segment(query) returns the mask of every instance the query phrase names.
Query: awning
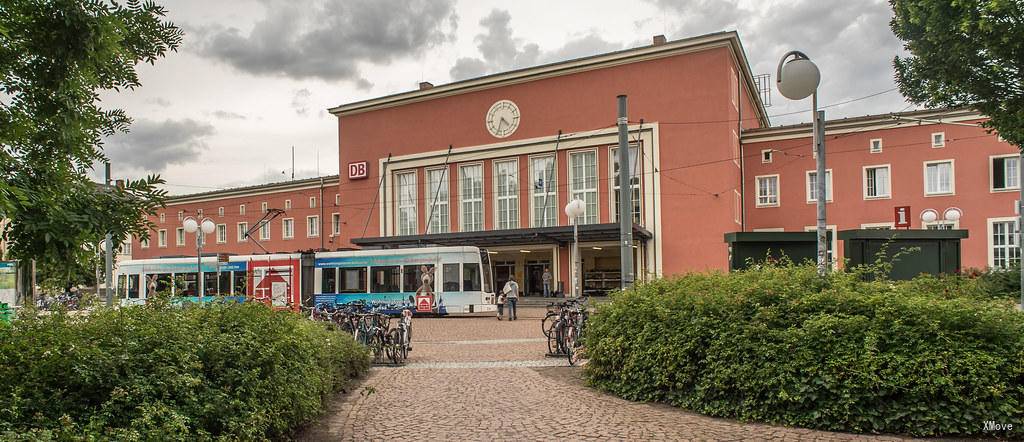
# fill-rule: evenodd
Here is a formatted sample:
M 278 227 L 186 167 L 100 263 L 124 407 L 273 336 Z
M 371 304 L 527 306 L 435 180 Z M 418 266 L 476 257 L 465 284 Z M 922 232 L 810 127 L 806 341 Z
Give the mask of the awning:
M 364 247 L 381 247 L 390 248 L 414 246 L 468 246 L 487 247 L 544 244 L 553 244 L 564 245 L 571 244 L 573 239 L 573 226 L 555 226 L 547 227 L 450 233 L 360 238 L 352 239 L 352 243 Z M 579 225 L 579 240 L 583 242 L 620 241 L 620 225 L 616 223 Z M 633 240 L 644 242 L 652 238 L 651 232 L 638 225 L 633 224 Z

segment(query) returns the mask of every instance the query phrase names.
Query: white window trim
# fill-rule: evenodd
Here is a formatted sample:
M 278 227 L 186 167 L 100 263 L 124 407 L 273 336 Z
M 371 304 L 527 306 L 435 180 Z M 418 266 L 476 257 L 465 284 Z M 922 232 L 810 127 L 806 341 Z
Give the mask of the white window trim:
M 239 215 L 245 215 L 246 213 L 246 205 L 244 204 L 240 204 L 239 207 Z
M 761 151 L 761 163 L 764 164 L 772 163 L 774 158 L 773 151 L 774 153 L 773 149 L 764 149 L 762 150 Z M 767 158 L 767 160 L 765 154 L 767 153 L 768 154 Z
M 552 158 L 552 179 L 554 182 L 553 190 L 547 193 L 553 193 L 555 211 L 553 227 L 560 225 L 560 217 L 558 209 L 558 184 L 559 180 L 557 175 L 558 161 L 558 156 L 551 153 L 543 153 L 545 154 L 528 155 L 529 166 L 528 168 L 529 178 L 529 207 L 530 211 L 529 215 L 530 223 L 530 227 L 543 227 L 537 223 L 535 216 L 535 206 L 534 201 L 536 196 L 533 183 L 534 171 L 534 159 Z
M 832 269 L 837 269 L 842 258 L 839 254 L 838 245 L 837 225 L 826 225 L 826 231 L 831 234 L 831 245 L 833 258 L 831 263 Z M 804 226 L 804 232 L 817 232 L 817 226 Z
M 833 175 L 832 169 L 826 169 L 826 176 L 827 180 L 826 185 L 826 202 L 833 202 L 834 193 L 833 180 Z M 817 200 L 811 198 L 811 191 L 809 177 L 812 173 L 816 174 L 817 170 L 809 170 L 805 172 L 805 190 L 806 202 L 809 204 L 816 204 Z
M 215 232 L 216 236 L 216 243 L 221 244 L 227 243 L 227 224 L 217 224 Z M 224 235 L 223 240 L 220 236 L 221 229 L 223 229 Z
M 319 216 L 317 215 L 311 215 L 306 217 L 306 238 L 312 238 L 319 237 L 320 233 Z M 316 222 L 312 224 L 317 228 L 315 234 L 311 232 L 309 228 L 313 219 Z
M 873 229 L 882 228 L 895 229 L 895 222 L 880 222 L 878 223 L 862 223 L 860 226 L 861 229 Z
M 248 222 L 240 222 L 236 224 L 237 232 L 237 242 L 245 242 L 246 239 L 244 235 L 248 229 Z
M 259 236 L 261 241 L 270 240 L 272 236 L 272 226 L 269 220 L 260 224 L 258 228 L 259 230 Z M 263 234 L 266 233 L 266 235 Z
M 755 176 L 754 194 L 755 200 L 755 207 L 758 208 L 779 207 L 781 204 L 781 179 L 779 174 L 772 174 L 770 175 L 761 175 Z M 760 196 L 759 192 L 760 190 L 759 181 L 763 178 L 770 178 L 773 177 L 776 179 L 776 199 L 775 203 L 770 203 L 764 204 L 760 203 Z
M 926 228 L 933 225 L 948 224 L 953 224 L 953 229 L 959 229 L 959 220 L 953 221 L 949 221 L 941 219 L 937 219 L 937 220 L 929 222 L 922 221 L 921 223 L 922 229 L 928 229 Z
M 432 167 L 424 169 L 424 199 L 425 233 L 446 233 L 451 232 L 451 184 L 450 169 L 446 166 L 440 167 Z M 445 183 L 447 186 L 445 190 L 446 199 L 444 201 L 444 205 L 447 211 L 447 225 L 445 229 L 441 229 L 436 232 L 430 232 L 431 218 L 436 215 L 440 221 L 440 211 L 435 212 L 433 207 L 436 202 L 439 206 L 441 199 L 435 200 L 435 196 L 438 196 L 439 187 L 434 187 L 430 180 L 430 173 L 435 171 L 442 171 Z
M 317 206 L 317 201 L 315 196 L 311 197 L 309 197 L 309 208 L 316 208 Z
M 160 213 L 159 216 L 159 221 L 160 223 L 164 223 L 165 221 L 165 213 Z
M 150 246 L 150 241 L 146 239 L 140 239 L 139 238 L 140 248 L 144 249 L 148 249 Z
M 282 239 L 294 239 L 294 218 L 282 218 Z M 286 227 L 289 223 L 289 221 L 292 227 L 290 235 Z
M 340 194 L 335 194 L 334 204 L 335 206 L 339 206 L 340 204 Z
M 167 235 L 167 229 L 159 229 L 157 233 L 158 243 L 158 248 L 165 248 L 168 246 Z
M 786 230 L 782 227 L 772 227 L 770 228 L 757 228 L 751 230 L 754 232 L 783 232 Z
M 336 236 L 340 234 L 341 228 L 341 222 L 340 213 L 335 212 L 330 215 L 332 216 L 331 221 L 331 236 Z M 335 219 L 338 221 L 335 223 Z
M 396 171 L 393 175 L 394 201 L 394 231 L 396 236 L 405 235 L 415 235 L 419 233 L 418 217 L 419 211 L 419 207 L 417 199 L 418 191 L 418 169 Z M 400 197 L 401 191 L 401 177 L 407 175 L 412 175 L 413 197 L 411 204 L 413 215 L 412 223 L 413 227 L 413 232 L 401 233 L 401 216 L 402 202 Z
M 266 202 L 261 202 L 261 212 L 263 213 L 267 213 L 269 209 L 268 203 Z
M 499 206 L 498 202 L 499 198 L 514 199 L 516 204 L 516 216 L 513 225 L 510 229 L 516 229 L 521 227 L 520 199 L 521 179 L 518 158 L 505 158 L 501 159 L 492 160 L 492 184 L 494 200 L 493 201 L 493 217 L 494 223 L 493 230 L 503 229 L 500 225 L 500 219 Z M 498 193 L 498 165 L 503 163 L 514 163 L 513 169 L 516 175 L 516 187 L 514 193 L 516 197 L 501 197 Z
M 485 201 L 487 192 L 485 191 L 486 183 L 483 162 L 472 162 L 458 165 L 457 169 L 458 175 L 457 186 L 458 194 L 459 232 L 468 231 L 464 229 L 466 217 L 464 211 L 464 199 L 462 183 L 463 175 L 463 171 L 465 167 L 470 167 L 477 166 L 480 168 L 481 188 L 482 195 L 480 196 L 481 212 L 480 229 L 475 231 L 485 231 L 487 226 L 485 216 L 486 206 Z
M 893 190 L 893 176 L 891 164 L 878 164 L 874 165 L 862 166 L 862 194 L 864 200 L 884 200 L 892 198 Z M 872 196 L 868 196 L 868 177 L 867 173 L 868 169 L 877 169 L 880 168 L 884 168 L 888 169 L 889 191 L 888 195 Z
M 1020 154 L 1003 154 L 1001 155 L 990 155 L 988 163 L 989 167 L 989 180 L 990 193 L 994 193 L 1015 192 L 1020 190 L 1020 177 L 1018 177 L 1018 185 L 1014 187 L 999 188 L 995 188 L 993 184 L 994 174 L 994 160 L 1002 158 L 1020 158 Z M 1018 160 L 1018 168 L 1024 166 L 1021 161 Z
M 736 129 L 731 129 L 731 153 L 732 159 L 734 163 L 737 167 L 740 167 L 740 161 L 742 154 L 742 150 L 741 141 Z
M 930 143 L 932 148 L 938 148 L 945 147 L 946 143 L 946 138 L 944 132 L 936 132 L 931 134 Z M 936 144 L 934 140 L 936 135 L 940 135 L 942 140 L 940 144 Z
M 186 242 L 186 237 L 185 233 L 184 228 L 180 227 L 175 229 L 176 237 L 176 246 L 184 246 L 187 241 Z M 178 234 L 180 231 L 181 235 Z
M 286 199 L 284 202 L 284 208 L 285 210 L 289 210 L 292 209 L 292 203 L 291 199 Z
M 993 224 L 999 222 L 1019 222 L 1019 217 L 1016 216 L 1012 217 L 1003 217 L 987 218 L 986 223 L 987 233 L 986 237 L 987 261 L 988 268 L 994 268 L 994 259 L 993 228 Z M 1019 237 L 1017 244 L 1020 247 Z M 1021 229 L 1019 225 L 1017 229 Z
M 184 211 L 179 210 L 177 213 L 178 221 L 183 221 L 184 217 Z
M 956 195 L 956 184 L 955 161 L 954 159 L 947 159 L 943 160 L 923 161 L 923 188 L 925 197 L 946 196 L 952 196 Z M 950 192 L 946 193 L 929 193 L 927 186 L 927 167 L 932 164 L 948 163 L 950 163 L 951 168 L 950 187 Z
M 601 222 L 600 217 L 601 210 L 600 185 L 600 155 L 597 147 L 592 148 L 586 148 L 573 150 L 566 153 L 567 180 L 566 181 L 567 197 L 571 202 L 573 195 L 572 185 L 573 181 L 572 164 L 572 155 L 578 155 L 592 152 L 595 159 L 595 164 L 594 173 L 597 181 L 593 189 L 595 196 L 595 219 L 593 223 L 583 222 L 579 225 L 590 224 L 598 224 Z M 586 213 L 581 217 L 586 218 Z
M 224 207 L 218 207 L 218 215 L 219 217 L 223 217 L 225 213 L 225 211 Z
M 609 222 L 617 222 L 618 218 L 615 202 L 618 195 L 618 181 L 615 176 L 614 169 L 615 163 L 618 159 L 617 151 L 618 145 L 608 146 L 607 168 L 608 172 L 608 210 L 607 208 Z M 638 149 L 638 167 L 637 172 L 639 180 L 638 187 L 640 196 L 639 200 L 640 206 L 640 224 L 642 225 L 645 219 L 644 188 L 643 147 L 643 143 L 629 142 L 628 147 Z
M 873 139 L 869 140 L 869 153 L 873 154 L 882 153 L 883 151 L 883 140 L 880 138 Z M 876 141 L 878 146 L 877 150 L 875 149 L 875 145 Z

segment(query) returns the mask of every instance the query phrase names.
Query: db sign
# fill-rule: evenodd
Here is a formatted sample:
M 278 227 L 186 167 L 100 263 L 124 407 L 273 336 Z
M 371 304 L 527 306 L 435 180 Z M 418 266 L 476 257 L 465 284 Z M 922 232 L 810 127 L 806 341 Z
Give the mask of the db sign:
M 433 303 L 432 296 L 428 295 L 417 295 L 415 298 L 416 304 L 416 308 L 417 312 L 432 312 L 432 305 Z
M 910 228 L 910 206 L 898 206 L 894 208 L 894 228 Z
M 365 160 L 360 162 L 353 162 L 348 165 L 348 179 L 364 179 L 368 177 L 368 164 Z

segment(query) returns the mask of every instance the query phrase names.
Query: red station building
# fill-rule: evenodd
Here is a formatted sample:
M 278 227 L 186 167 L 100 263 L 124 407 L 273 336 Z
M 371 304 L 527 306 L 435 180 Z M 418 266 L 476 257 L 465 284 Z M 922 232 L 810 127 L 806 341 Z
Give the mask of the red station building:
M 340 176 L 304 180 L 176 197 L 153 220 L 158 227 L 148 244 L 136 244 L 134 258 L 195 255 L 195 241 L 179 233 L 180 218 L 201 212 L 219 225 L 203 251 L 240 254 L 427 245 L 474 245 L 490 251 L 498 286 L 514 273 L 528 294 L 540 293 L 543 269 L 550 268 L 557 284 L 568 286 L 573 227 L 562 209 L 574 197 L 587 203 L 580 230 L 584 290 L 595 294 L 619 286 L 617 95 L 627 95 L 634 209 L 634 260 L 637 279 L 728 267 L 727 232 L 763 230 L 806 231 L 816 224 L 811 182 L 815 179 L 810 124 L 772 128 L 737 34 L 726 32 L 669 42 L 660 36 L 649 46 L 513 71 L 437 86 L 422 82 L 418 90 L 337 106 L 329 110 L 338 118 Z M 1003 266 L 1018 258 L 1014 204 L 1019 187 L 1017 149 L 974 125 L 985 117 L 968 110 L 935 110 L 852 118 L 827 122 L 828 220 L 831 229 L 892 228 L 894 206 L 912 206 L 913 228 L 962 228 L 971 231 L 962 246 L 965 267 Z M 248 239 L 240 233 L 257 225 L 270 209 L 282 209 Z M 921 226 L 920 213 L 935 210 L 938 222 Z M 963 214 L 954 224 L 941 221 L 948 208 Z M 843 256 L 840 244 L 833 244 L 834 255 Z

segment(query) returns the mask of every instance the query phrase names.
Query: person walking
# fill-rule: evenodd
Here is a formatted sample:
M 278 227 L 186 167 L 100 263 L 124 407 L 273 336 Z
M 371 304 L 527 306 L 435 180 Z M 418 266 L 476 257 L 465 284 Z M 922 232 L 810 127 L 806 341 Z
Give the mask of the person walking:
M 544 294 L 542 295 L 546 298 L 552 296 L 551 292 L 551 288 L 552 276 L 550 272 L 549 268 L 545 267 L 542 277 Z
M 497 317 L 498 321 L 502 320 L 503 313 L 503 309 L 506 297 L 503 293 L 499 293 L 496 295 Z
M 502 290 L 502 294 L 505 295 L 508 306 L 508 317 L 510 321 L 517 319 L 516 305 L 519 297 L 519 286 L 515 279 L 515 275 L 512 275 Z

